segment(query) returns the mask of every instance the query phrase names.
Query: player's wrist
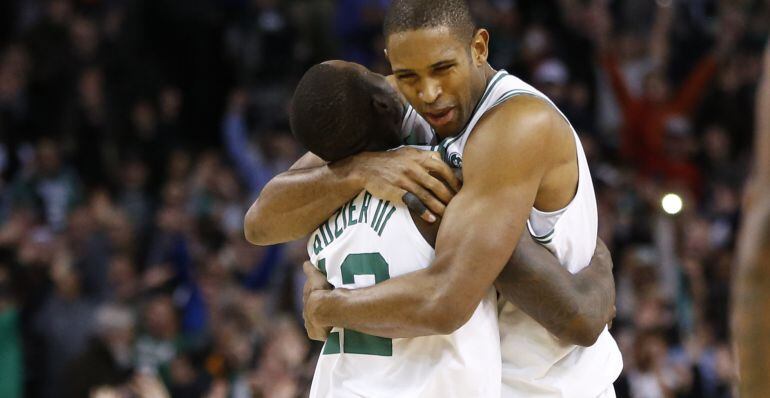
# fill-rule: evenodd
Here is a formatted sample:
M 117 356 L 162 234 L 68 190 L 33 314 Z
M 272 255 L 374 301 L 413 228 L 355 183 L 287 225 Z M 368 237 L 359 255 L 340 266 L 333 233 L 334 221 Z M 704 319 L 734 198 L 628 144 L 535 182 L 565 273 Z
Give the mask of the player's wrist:
M 345 327 L 345 325 L 340 324 L 338 319 L 336 319 L 336 314 L 340 312 L 340 308 L 344 296 L 349 293 L 349 289 L 340 288 L 332 290 L 317 290 L 310 293 L 306 306 L 306 311 L 311 322 L 318 327 L 335 327 L 333 326 Z
M 332 163 L 328 165 L 330 171 L 332 171 L 340 180 L 344 184 L 350 188 L 350 190 L 357 191 L 364 189 L 367 180 L 366 169 L 362 167 L 359 155 L 355 155 Z
M 325 318 L 322 309 L 324 308 L 323 304 L 325 293 L 327 291 L 320 290 L 316 290 L 309 293 L 308 298 L 305 304 L 305 313 L 310 323 L 317 327 L 322 327 L 331 326 L 324 323 Z

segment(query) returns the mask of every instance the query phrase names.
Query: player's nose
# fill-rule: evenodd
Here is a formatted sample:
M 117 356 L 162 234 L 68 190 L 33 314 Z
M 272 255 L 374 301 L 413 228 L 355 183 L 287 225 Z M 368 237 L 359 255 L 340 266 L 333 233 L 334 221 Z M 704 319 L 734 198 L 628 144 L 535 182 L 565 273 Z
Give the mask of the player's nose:
M 419 97 L 423 102 L 427 104 L 431 104 L 435 102 L 441 96 L 442 92 L 441 86 L 438 81 L 431 79 L 427 79 L 419 92 Z

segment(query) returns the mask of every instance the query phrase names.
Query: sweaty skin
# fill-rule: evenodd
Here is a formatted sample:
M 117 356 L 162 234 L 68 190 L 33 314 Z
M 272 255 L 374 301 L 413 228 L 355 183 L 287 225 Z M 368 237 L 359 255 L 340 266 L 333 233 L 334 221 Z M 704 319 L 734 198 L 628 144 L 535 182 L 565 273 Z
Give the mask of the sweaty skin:
M 307 153 L 287 171 L 273 178 L 264 188 L 255 202 L 251 205 L 244 219 L 244 233 L 247 240 L 256 245 L 268 245 L 282 243 L 302 238 L 310 233 L 340 207 L 364 189 L 376 196 L 400 204 L 407 191 L 416 195 L 429 211 L 420 212 L 425 220 L 434 221 L 443 214 L 446 205 L 460 187 L 460 183 L 451 170 L 435 152 L 423 151 L 412 148 L 401 148 L 386 153 L 378 152 L 363 152 L 337 162 L 328 163 L 311 153 Z
M 755 163 L 750 181 L 747 186 L 747 198 L 744 208 L 743 224 L 740 232 L 737 253 L 738 271 L 734 291 L 734 335 L 737 348 L 740 377 L 740 397 L 757 398 L 766 397 L 770 391 L 770 329 L 770 260 L 770 112 L 770 42 L 765 51 L 763 73 L 757 94 L 756 117 L 756 147 Z
M 540 324 L 556 337 L 566 343 L 584 346 L 592 345 L 605 326 L 611 322 L 615 314 L 615 289 L 612 274 L 613 263 L 609 251 L 603 242 L 599 241 L 589 266 L 574 275 L 561 266 L 553 254 L 533 239 L 529 233 L 523 233 L 514 253 L 495 282 L 497 291 Z M 302 266 L 308 278 L 304 293 L 305 299 L 315 289 L 329 290 L 333 288 L 326 279 L 309 261 Z M 427 242 L 434 247 L 440 223 L 427 223 L 412 213 L 413 221 Z M 307 322 L 306 327 L 310 338 L 321 341 L 326 341 L 330 327 L 319 327 Z
M 549 177 L 547 168 L 558 169 L 559 162 L 543 155 L 548 147 L 551 153 L 565 140 L 554 127 L 564 122 L 540 101 L 523 97 L 512 100 L 492 111 L 478 126 L 468 142 L 463 162 L 465 179 L 463 187 L 448 205 L 437 236 L 435 260 L 431 267 L 363 289 L 351 290 L 315 291 L 308 296 L 307 310 L 312 323 L 322 326 L 338 326 L 385 337 L 401 337 L 451 333 L 467 321 L 514 251 L 542 182 Z M 565 198 L 556 208 L 566 205 L 570 198 Z M 545 203 L 553 198 L 541 198 Z M 573 157 L 575 152 L 573 143 L 571 150 Z
M 567 205 L 574 195 L 577 187 L 577 163 L 575 142 L 570 127 L 553 108 L 541 100 L 527 96 L 513 98 L 488 112 L 476 126 L 468 139 L 463 160 L 464 186 L 446 207 L 436 242 L 436 259 L 430 267 L 367 288 L 354 290 L 336 289 L 331 291 L 319 290 L 310 292 L 306 304 L 306 316 L 310 324 L 320 327 L 336 326 L 391 338 L 451 333 L 467 321 L 514 252 L 532 207 L 545 211 L 557 210 Z M 481 28 L 474 37 L 469 50 L 444 26 L 397 33 L 388 38 L 389 57 L 401 91 L 419 113 L 433 115 L 428 119 L 441 124 L 433 127 L 443 138 L 456 133 L 455 127 L 465 125 L 468 112 L 479 99 L 487 80 L 495 72 L 486 64 L 488 33 Z
M 415 185 L 419 188 L 426 187 L 434 194 L 442 189 L 449 191 L 438 195 L 445 204 L 459 187 L 459 182 L 435 153 L 427 153 L 408 148 L 384 153 L 363 153 L 341 162 L 328 164 L 313 155 L 307 155 L 287 172 L 274 179 L 263 191 L 246 216 L 245 231 L 247 237 L 252 243 L 263 244 L 276 243 L 305 236 L 343 204 L 364 188 L 377 195 L 375 189 L 391 189 L 401 197 L 405 186 L 419 197 L 434 213 L 440 214 L 422 192 L 410 184 L 424 172 L 427 179 Z M 560 266 L 540 266 L 543 262 L 533 260 L 506 273 L 496 283 L 504 295 L 565 342 L 580 345 L 591 345 L 613 314 L 614 293 L 610 260 L 602 267 L 591 267 L 592 272 L 581 272 L 580 277 L 570 274 Z M 474 92 L 482 93 L 488 77 L 495 72 L 483 62 L 484 73 L 474 77 L 456 73 L 452 63 L 438 63 L 430 68 L 435 74 L 476 81 Z M 472 109 L 475 105 L 473 94 L 452 96 L 450 101 L 448 93 L 434 94 L 433 98 L 440 98 L 454 108 Z M 306 289 L 307 297 L 314 289 L 325 289 L 325 280 Z M 317 334 L 310 330 L 325 330 L 309 322 L 307 328 L 312 337 Z M 574 194 L 576 175 L 573 158 L 567 171 L 575 173 L 572 190 Z M 553 256 L 540 246 L 533 253 Z M 451 191 L 438 181 L 437 176 L 450 183 Z M 568 140 L 574 158 L 574 144 L 571 134 Z M 435 324 L 425 333 L 430 334 L 442 325 Z M 543 188 L 556 184 L 556 179 L 551 179 Z M 407 329 L 401 331 L 405 337 L 413 332 Z M 548 203 L 544 201 L 542 209 L 548 210 Z M 530 256 L 523 259 L 537 258 Z

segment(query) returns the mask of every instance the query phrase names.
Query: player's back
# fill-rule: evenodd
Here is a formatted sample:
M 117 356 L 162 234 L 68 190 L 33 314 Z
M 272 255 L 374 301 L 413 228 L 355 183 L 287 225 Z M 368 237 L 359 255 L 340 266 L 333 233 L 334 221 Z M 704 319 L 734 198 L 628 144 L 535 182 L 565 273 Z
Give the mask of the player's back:
M 310 397 L 500 397 L 500 352 L 495 293 L 492 288 L 466 324 L 452 334 L 403 339 L 391 339 L 372 336 L 346 329 L 334 328 L 325 344 L 315 371 Z M 342 207 L 310 236 L 308 247 L 311 262 L 324 273 L 333 286 L 353 289 L 365 287 L 429 266 L 434 258 L 434 251 L 419 232 L 407 208 L 378 199 L 367 192 L 362 192 L 354 199 Z

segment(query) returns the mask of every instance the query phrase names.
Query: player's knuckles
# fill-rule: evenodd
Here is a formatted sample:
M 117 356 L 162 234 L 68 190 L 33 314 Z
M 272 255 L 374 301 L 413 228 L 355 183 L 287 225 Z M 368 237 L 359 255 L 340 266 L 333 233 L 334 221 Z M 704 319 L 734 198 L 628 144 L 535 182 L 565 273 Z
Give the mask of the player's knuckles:
M 396 178 L 395 178 L 393 186 L 400 188 L 399 189 L 409 190 L 410 185 L 412 184 L 412 180 L 403 175 Z
M 435 212 L 439 211 L 443 213 L 444 205 L 438 200 L 430 194 L 417 194 L 418 198 L 420 198 L 421 202 L 427 206 L 431 211 Z
M 421 151 L 420 151 L 415 148 L 409 147 L 410 146 L 406 146 L 401 148 L 397 151 L 400 155 L 407 157 L 412 157 L 419 156 L 419 155 Z
M 430 179 L 425 182 L 425 187 L 429 189 L 432 192 L 437 195 L 442 199 L 446 200 L 450 198 L 451 196 L 446 187 L 436 179 Z
M 402 166 L 401 174 L 404 176 L 408 177 L 409 179 L 414 180 L 419 174 L 419 173 L 422 169 L 418 164 L 414 163 L 410 163 Z
M 438 215 L 443 215 L 443 214 L 445 210 L 445 206 L 439 201 L 432 197 L 429 199 L 424 200 L 424 203 L 429 207 L 431 211 Z

